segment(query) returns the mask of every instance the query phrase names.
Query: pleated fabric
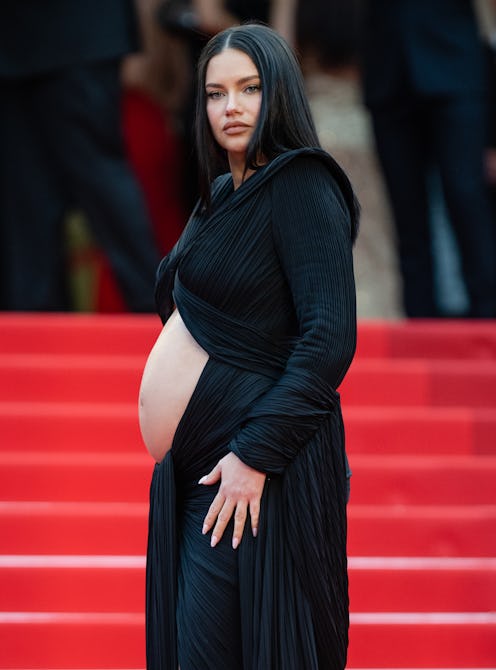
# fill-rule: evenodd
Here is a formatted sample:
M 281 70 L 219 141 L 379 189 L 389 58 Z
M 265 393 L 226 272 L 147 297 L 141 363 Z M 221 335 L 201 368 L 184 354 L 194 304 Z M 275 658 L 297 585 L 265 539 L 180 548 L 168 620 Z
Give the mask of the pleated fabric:
M 165 322 L 175 304 L 191 334 L 210 356 L 175 434 L 171 452 L 155 468 L 150 493 L 150 522 L 147 565 L 147 670 L 280 670 L 341 670 L 345 667 L 348 638 L 348 588 L 346 558 L 347 465 L 338 387 L 352 359 L 357 336 L 351 251 L 354 215 L 351 188 L 335 164 L 321 149 L 285 153 L 257 172 L 234 192 L 229 174 L 218 179 L 213 186 L 213 208 L 208 214 L 197 207 L 179 243 L 159 267 L 156 296 L 159 314 Z M 232 522 L 218 546 L 210 548 L 210 536 L 201 534 L 203 520 L 219 486 L 201 487 L 197 481 L 231 450 L 245 462 L 268 475 L 262 499 L 258 538 L 253 538 L 247 526 L 239 549 L 231 550 Z

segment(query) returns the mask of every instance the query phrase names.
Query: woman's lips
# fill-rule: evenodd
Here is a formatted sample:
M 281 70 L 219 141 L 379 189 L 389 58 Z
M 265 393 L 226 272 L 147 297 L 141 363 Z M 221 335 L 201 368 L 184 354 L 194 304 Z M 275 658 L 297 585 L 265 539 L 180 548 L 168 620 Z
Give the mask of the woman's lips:
M 226 124 L 223 129 L 223 131 L 227 134 L 237 134 L 246 130 L 249 126 L 245 124 L 241 123 L 229 123 L 231 124 Z

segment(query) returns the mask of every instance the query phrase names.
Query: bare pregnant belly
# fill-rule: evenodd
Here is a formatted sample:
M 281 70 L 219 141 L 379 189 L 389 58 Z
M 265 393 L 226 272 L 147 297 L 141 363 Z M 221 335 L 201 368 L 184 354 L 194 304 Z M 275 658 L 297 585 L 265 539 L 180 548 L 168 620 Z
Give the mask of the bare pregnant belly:
M 170 449 L 177 428 L 209 357 L 206 351 L 201 348 L 188 331 L 177 309 L 167 321 L 150 353 L 143 372 L 139 396 L 139 421 L 143 440 L 151 456 L 159 463 Z

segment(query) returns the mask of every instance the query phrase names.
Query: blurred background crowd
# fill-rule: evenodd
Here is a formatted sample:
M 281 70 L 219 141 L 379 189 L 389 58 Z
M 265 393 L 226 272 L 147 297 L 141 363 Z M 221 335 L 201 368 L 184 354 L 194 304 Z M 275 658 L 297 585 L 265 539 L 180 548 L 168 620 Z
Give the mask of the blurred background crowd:
M 31 311 L 152 311 L 154 274 L 158 261 L 176 242 L 197 195 L 196 164 L 192 134 L 196 58 L 209 36 L 224 28 L 253 18 L 269 23 L 288 39 L 300 57 L 321 142 L 347 170 L 362 206 L 362 223 L 355 256 L 359 317 L 370 318 L 496 318 L 496 0 L 133 0 L 44 0 L 3 0 L 0 7 L 0 310 Z

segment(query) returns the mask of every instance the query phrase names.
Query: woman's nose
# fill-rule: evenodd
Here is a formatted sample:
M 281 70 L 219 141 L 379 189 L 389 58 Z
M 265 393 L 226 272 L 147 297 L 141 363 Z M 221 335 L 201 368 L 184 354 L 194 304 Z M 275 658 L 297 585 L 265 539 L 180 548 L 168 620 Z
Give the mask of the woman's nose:
M 233 95 L 229 95 L 227 100 L 226 109 L 226 114 L 230 114 L 234 113 L 239 110 L 239 105 L 238 101 L 237 96 Z

